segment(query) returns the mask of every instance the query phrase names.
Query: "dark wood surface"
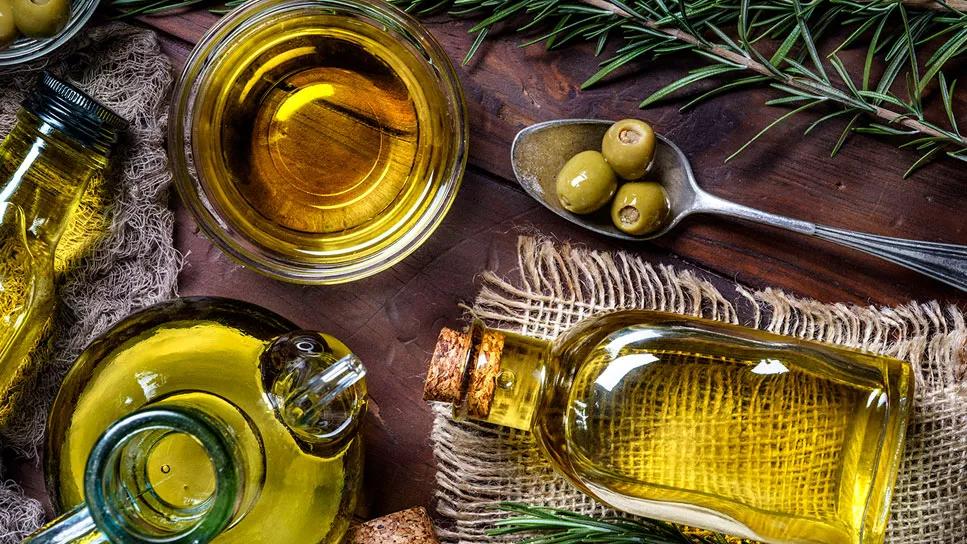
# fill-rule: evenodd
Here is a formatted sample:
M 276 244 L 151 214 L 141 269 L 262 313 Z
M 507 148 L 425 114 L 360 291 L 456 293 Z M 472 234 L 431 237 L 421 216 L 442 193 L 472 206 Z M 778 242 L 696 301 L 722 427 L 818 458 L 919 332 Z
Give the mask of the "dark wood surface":
M 579 83 L 596 70 L 596 61 L 586 46 L 547 53 L 540 45 L 521 49 L 516 38 L 497 37 L 483 46 L 471 64 L 458 67 L 470 109 L 471 159 L 456 205 L 435 235 L 408 259 L 382 274 L 350 285 L 330 287 L 294 286 L 266 279 L 233 263 L 199 234 L 191 218 L 178 202 L 177 245 L 188 257 L 180 282 L 180 293 L 229 296 L 261 304 L 309 328 L 324 330 L 342 338 L 370 367 L 370 390 L 376 409 L 367 428 L 367 482 L 369 515 L 380 515 L 416 505 L 433 505 L 434 465 L 428 437 L 431 420 L 420 394 L 425 364 L 441 325 L 459 323 L 461 302 L 471 302 L 478 288 L 477 274 L 487 268 L 513 275 L 516 264 L 515 243 L 519 232 L 535 230 L 598 248 L 629 249 L 652 261 L 695 271 L 727 291 L 733 281 L 752 288 L 774 287 L 827 302 L 893 305 L 915 300 L 963 304 L 967 299 L 962 293 L 897 266 L 838 246 L 763 227 L 706 217 L 690 219 L 668 238 L 651 243 L 618 243 L 581 231 L 542 208 L 518 188 L 509 167 L 509 144 L 516 131 L 533 122 L 564 117 L 643 118 L 680 145 L 692 161 L 700 183 L 714 194 L 762 209 L 833 226 L 895 236 L 967 244 L 967 171 L 961 162 L 942 161 L 925 168 L 906 181 L 900 176 L 917 156 L 866 136 L 854 136 L 840 155 L 831 160 L 828 153 L 840 127 L 833 122 L 808 139 L 801 132 L 812 118 L 808 115 L 779 128 L 730 163 L 722 161 L 783 110 L 762 106 L 769 91 L 753 90 L 730 94 L 682 114 L 676 102 L 640 112 L 638 101 L 691 67 L 690 59 L 666 60 L 639 76 L 629 76 L 595 90 L 579 91 Z M 203 11 L 140 20 L 161 33 L 163 48 L 179 71 L 191 47 L 217 18 Z M 427 25 L 457 63 L 470 47 L 469 23 L 435 16 Z

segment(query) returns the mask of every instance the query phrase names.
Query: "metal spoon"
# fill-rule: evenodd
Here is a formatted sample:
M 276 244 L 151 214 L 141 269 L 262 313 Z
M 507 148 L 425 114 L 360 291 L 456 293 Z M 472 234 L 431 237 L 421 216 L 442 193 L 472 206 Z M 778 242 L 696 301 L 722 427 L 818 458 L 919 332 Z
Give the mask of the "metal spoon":
M 743 219 L 813 236 L 866 252 L 916 271 L 967 292 L 967 246 L 887 237 L 833 228 L 769 213 L 722 199 L 704 191 L 699 187 L 687 158 L 676 145 L 661 135 L 657 135 L 656 153 L 650 172 L 653 179 L 660 180 L 667 191 L 670 208 L 668 220 L 661 230 L 644 236 L 630 236 L 614 227 L 606 210 L 589 216 L 576 215 L 564 209 L 558 200 L 555 189 L 556 175 L 568 158 L 581 151 L 600 148 L 601 140 L 611 121 L 586 119 L 571 119 L 544 122 L 529 126 L 518 133 L 512 145 L 512 167 L 519 183 L 529 194 L 553 212 L 573 223 L 604 235 L 625 240 L 640 241 L 660 237 L 672 230 L 684 217 L 699 213 L 723 215 Z

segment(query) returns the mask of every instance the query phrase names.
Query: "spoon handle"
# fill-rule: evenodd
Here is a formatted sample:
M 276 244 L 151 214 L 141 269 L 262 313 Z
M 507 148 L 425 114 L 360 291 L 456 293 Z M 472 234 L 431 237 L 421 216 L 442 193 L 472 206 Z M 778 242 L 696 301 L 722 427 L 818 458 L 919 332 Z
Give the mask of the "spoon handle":
M 865 252 L 916 271 L 967 292 L 967 246 L 889 237 L 828 227 L 762 211 L 726 200 L 704 192 L 699 198 L 694 211 L 700 213 L 718 214 L 747 220 L 813 236 Z
M 916 271 L 967 292 L 967 246 L 888 237 L 822 226 L 817 226 L 814 235 L 822 239 L 835 242 L 879 257 Z

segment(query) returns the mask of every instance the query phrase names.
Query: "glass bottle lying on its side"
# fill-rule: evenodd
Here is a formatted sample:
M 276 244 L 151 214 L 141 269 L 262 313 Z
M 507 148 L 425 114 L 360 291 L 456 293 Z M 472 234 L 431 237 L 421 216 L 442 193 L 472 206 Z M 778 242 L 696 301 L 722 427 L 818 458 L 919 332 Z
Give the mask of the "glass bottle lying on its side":
M 188 298 L 161 304 L 127 317 L 94 342 L 78 358 L 54 402 L 49 423 L 46 462 L 48 491 L 58 511 L 75 508 L 25 542 L 35 543 L 156 542 L 194 544 L 267 542 L 337 544 L 344 539 L 361 485 L 362 457 L 358 431 L 366 408 L 365 369 L 345 345 L 329 335 L 299 330 L 285 319 L 253 305 L 224 299 Z
M 54 308 L 54 255 L 61 238 L 89 183 L 103 175 L 108 166 L 110 155 L 127 123 L 124 119 L 68 83 L 45 72 L 17 115 L 17 122 L 0 144 L 0 426 L 5 425 L 12 413 L 18 395 L 24 392 L 18 385 L 24 378 L 30 353 L 39 342 Z
M 455 414 L 531 432 L 554 466 L 582 491 L 619 510 L 776 544 L 880 544 L 884 540 L 891 494 L 899 468 L 915 381 L 909 364 L 900 360 L 701 319 L 648 311 L 627 310 L 590 318 L 553 342 L 487 328 L 477 321 L 464 333 L 443 329 L 427 375 L 425 398 L 456 404 Z

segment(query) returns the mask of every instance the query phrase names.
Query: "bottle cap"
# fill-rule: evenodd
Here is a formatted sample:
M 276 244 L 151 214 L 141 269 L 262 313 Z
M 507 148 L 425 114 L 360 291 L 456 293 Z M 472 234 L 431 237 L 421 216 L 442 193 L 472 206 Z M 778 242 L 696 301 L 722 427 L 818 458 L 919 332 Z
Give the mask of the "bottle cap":
M 501 370 L 501 359 L 505 338 L 503 334 L 497 331 L 485 330 L 481 336 L 480 342 L 474 351 L 470 381 L 466 402 L 466 410 L 471 417 L 480 418 L 485 418 L 489 416 L 497 387 L 497 380 Z
M 433 355 L 430 362 L 424 389 L 424 400 L 444 402 L 455 404 L 465 404 L 467 414 L 476 418 L 486 418 L 489 414 L 497 386 L 497 378 L 501 367 L 500 362 L 504 344 L 504 334 L 479 326 L 467 332 L 460 332 L 445 328 L 441 332 Z
M 469 360 L 471 342 L 471 334 L 467 332 L 461 332 L 446 328 L 442 328 L 434 352 L 430 361 L 424 389 L 424 400 L 459 404 L 462 400 L 465 379 Z
M 122 117 L 74 86 L 57 78 L 48 72 L 43 72 L 34 91 L 24 102 L 24 107 L 45 122 L 64 132 L 81 143 L 107 151 L 116 143 L 121 132 L 127 128 L 128 122 Z

